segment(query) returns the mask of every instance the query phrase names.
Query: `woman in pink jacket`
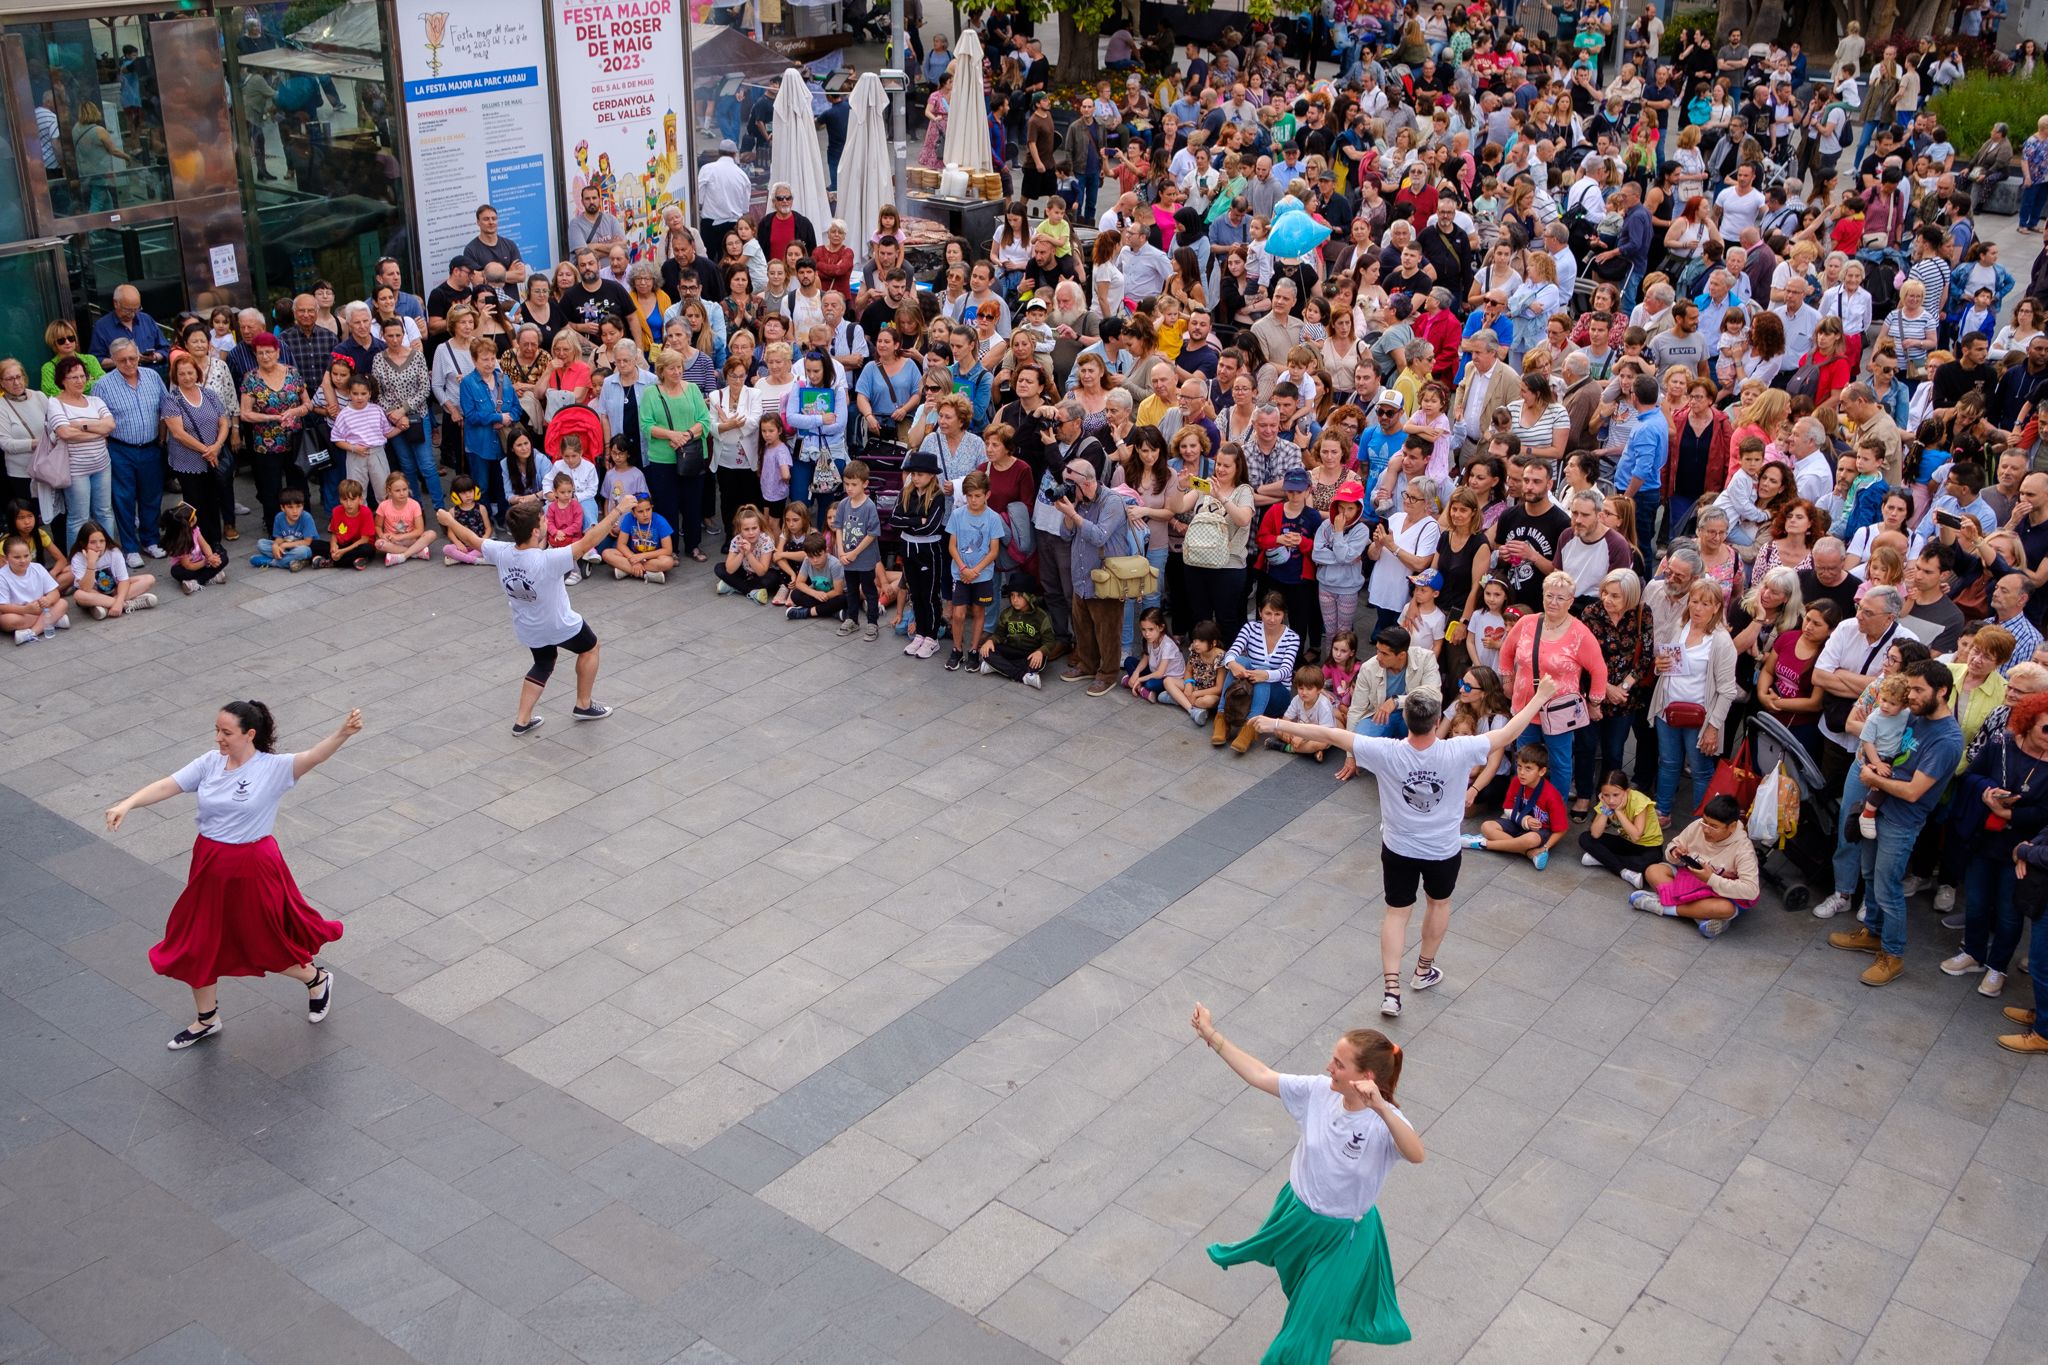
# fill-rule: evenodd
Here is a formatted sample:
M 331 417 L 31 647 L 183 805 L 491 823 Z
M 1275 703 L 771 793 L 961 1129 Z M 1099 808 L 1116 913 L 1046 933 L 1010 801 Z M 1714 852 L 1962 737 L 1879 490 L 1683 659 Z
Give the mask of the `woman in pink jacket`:
M 1570 614 L 1576 590 L 1574 579 L 1566 572 L 1554 571 L 1543 580 L 1543 611 L 1523 617 L 1509 631 L 1500 648 L 1500 669 L 1508 675 L 1513 705 L 1518 708 L 1530 700 L 1541 677 L 1556 679 L 1559 694 L 1537 716 L 1550 761 L 1549 778 L 1561 793 L 1571 791 L 1575 732 L 1590 720 L 1590 699 L 1605 696 L 1609 671 L 1596 639 L 1588 628 Z M 1557 723 L 1575 714 L 1579 720 L 1570 728 L 1550 733 Z

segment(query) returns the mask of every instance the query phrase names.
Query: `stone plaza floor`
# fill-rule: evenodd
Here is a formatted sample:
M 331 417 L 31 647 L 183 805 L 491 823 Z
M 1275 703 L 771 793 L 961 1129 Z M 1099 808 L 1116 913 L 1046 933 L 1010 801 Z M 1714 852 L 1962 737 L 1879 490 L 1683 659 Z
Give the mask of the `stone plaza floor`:
M 0 1361 L 685 1365 L 735 1361 L 873 1365 L 1238 1365 L 1258 1359 L 1284 1307 L 1270 1270 L 1213 1268 L 1202 1247 L 1250 1233 L 1285 1175 L 1293 1132 L 1278 1103 L 1243 1087 L 1188 1031 L 1197 998 L 1234 1040 L 1285 1069 L 1318 1071 L 1336 1031 L 1379 1021 L 1376 803 L 1370 787 L 1272 752 L 1233 758 L 1168 709 L 961 674 L 713 593 L 700 569 L 661 589 L 597 578 L 573 591 L 603 640 L 603 724 L 570 725 L 566 667 L 536 737 L 507 733 L 523 657 L 490 572 L 411 565 L 364 574 L 236 572 L 232 584 L 0 656 Z M 2034 1365 L 2048 1357 L 2048 1067 L 1997 1050 L 2000 1004 L 1935 969 L 1953 939 L 1919 908 L 1906 977 L 1871 991 L 1813 918 L 1765 905 L 1716 942 L 1625 907 L 1622 884 L 1563 855 L 1548 869 L 1468 855 L 1438 990 L 1408 997 L 1400 1101 L 1428 1144 L 1427 1163 L 1393 1172 L 1382 1205 L 1416 1362 Z M 255 695 L 275 708 L 285 748 L 309 745 L 358 705 L 368 729 L 287 798 L 278 837 L 310 899 L 345 922 L 333 1016 L 310 1028 L 294 982 L 226 982 L 224 1036 L 185 1054 L 164 1050 L 190 999 L 144 959 L 181 884 L 192 835 L 189 801 L 139 811 L 110 839 L 99 812 L 205 749 L 219 702 Z

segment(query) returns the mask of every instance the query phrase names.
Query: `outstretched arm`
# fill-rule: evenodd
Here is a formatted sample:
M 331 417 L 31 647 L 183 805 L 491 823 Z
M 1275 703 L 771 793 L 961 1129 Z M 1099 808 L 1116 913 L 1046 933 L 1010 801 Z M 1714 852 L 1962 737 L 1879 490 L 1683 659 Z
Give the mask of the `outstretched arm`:
M 1275 1097 L 1279 1096 L 1279 1075 L 1269 1066 L 1231 1043 L 1214 1027 L 1209 1010 L 1198 1002 L 1194 1008 L 1191 1023 L 1198 1035 L 1248 1084 Z
M 1263 716 L 1254 718 L 1254 728 L 1262 735 L 1277 735 L 1286 739 L 1324 743 L 1349 754 L 1352 741 L 1359 737 L 1353 731 Z
M 1491 732 L 1488 738 L 1492 752 L 1498 754 L 1510 747 L 1535 717 L 1540 708 L 1557 695 L 1558 687 L 1554 678 L 1545 677 L 1540 680 L 1529 702 L 1511 717 L 1505 725 Z
M 114 832 L 119 829 L 127 813 L 133 809 L 153 805 L 181 794 L 182 789 L 173 777 L 165 777 L 149 784 L 105 812 L 107 831 Z
M 334 732 L 310 749 L 293 754 L 293 781 L 303 779 L 311 770 L 331 757 L 346 740 L 362 730 L 362 714 L 360 709 L 352 709 Z
M 622 500 L 594 525 L 587 529 L 581 538 L 572 546 L 572 553 L 579 560 L 602 541 L 615 534 L 626 510 L 626 503 Z
M 1411 1125 L 1381 1093 L 1374 1079 L 1369 1077 L 1353 1083 L 1356 1089 L 1385 1124 L 1401 1156 L 1412 1164 L 1420 1164 L 1424 1159 L 1425 1153 L 1422 1141 Z
M 482 540 L 456 519 L 452 511 L 444 508 L 437 511 L 437 519 L 452 539 L 461 545 L 465 550 L 474 551 L 480 549 Z

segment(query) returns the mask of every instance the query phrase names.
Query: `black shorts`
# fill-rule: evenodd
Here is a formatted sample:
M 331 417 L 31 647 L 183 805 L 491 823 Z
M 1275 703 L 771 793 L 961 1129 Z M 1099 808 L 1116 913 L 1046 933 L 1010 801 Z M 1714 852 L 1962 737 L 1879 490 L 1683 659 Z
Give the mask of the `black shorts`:
M 995 584 L 993 578 L 978 583 L 954 582 L 950 598 L 955 605 L 971 608 L 977 607 L 986 608 L 993 604 Z
M 541 686 L 546 685 L 556 664 L 558 650 L 565 649 L 580 655 L 598 647 L 598 640 L 586 621 L 574 636 L 556 645 L 532 648 L 533 664 L 526 676 L 526 680 Z
M 1419 884 L 1431 900 L 1448 900 L 1454 892 L 1463 851 L 1441 860 L 1411 858 L 1389 849 L 1382 844 L 1382 870 L 1386 905 L 1393 908 L 1407 909 L 1415 904 Z

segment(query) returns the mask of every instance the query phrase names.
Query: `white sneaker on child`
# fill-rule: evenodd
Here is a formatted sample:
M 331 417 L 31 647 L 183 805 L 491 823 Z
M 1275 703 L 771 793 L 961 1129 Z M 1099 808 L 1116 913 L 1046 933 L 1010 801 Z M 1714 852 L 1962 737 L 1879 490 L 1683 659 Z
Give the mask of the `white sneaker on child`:
M 1582 853 L 1581 858 L 1581 865 L 1590 868 L 1601 866 L 1600 861 L 1592 853 Z

